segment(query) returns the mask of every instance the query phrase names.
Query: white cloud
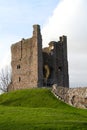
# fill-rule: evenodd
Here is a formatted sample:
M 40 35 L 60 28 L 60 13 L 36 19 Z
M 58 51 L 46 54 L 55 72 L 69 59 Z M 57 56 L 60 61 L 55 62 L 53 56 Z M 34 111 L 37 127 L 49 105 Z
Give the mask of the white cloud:
M 70 83 L 71 88 L 72 86 L 74 87 L 78 85 L 79 86 L 83 85 L 86 86 L 87 84 L 87 79 L 86 81 L 87 73 L 87 35 L 87 1 L 85 0 L 61 0 L 54 11 L 52 16 L 48 19 L 48 21 L 44 26 L 42 31 L 44 47 L 45 46 L 50 42 L 48 41 L 54 40 L 58 41 L 59 36 L 64 35 L 66 35 L 68 39 L 68 51 L 69 65 Z

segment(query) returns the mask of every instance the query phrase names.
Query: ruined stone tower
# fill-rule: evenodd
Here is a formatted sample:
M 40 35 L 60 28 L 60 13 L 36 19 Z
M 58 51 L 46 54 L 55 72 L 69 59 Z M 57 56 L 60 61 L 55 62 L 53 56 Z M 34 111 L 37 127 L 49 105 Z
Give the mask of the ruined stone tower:
M 48 86 L 53 84 L 57 84 L 58 86 L 69 87 L 69 83 L 68 68 L 67 53 L 67 38 L 66 36 L 62 36 L 58 42 L 52 41 L 49 43 L 49 47 L 43 49 L 43 61 L 44 69 L 43 73 L 44 71 L 44 75 L 45 79 L 44 84 L 47 84 Z
M 13 88 L 11 89 L 20 89 L 41 86 L 43 85 L 43 68 L 42 47 L 42 40 L 40 31 L 40 27 L 39 25 L 35 25 L 34 24 L 33 29 L 34 27 L 33 34 L 32 38 L 28 39 L 23 39 L 15 44 L 13 44 L 11 48 L 12 58 L 12 63 L 11 61 L 12 69 L 12 86 Z
M 9 90 L 21 89 L 35 87 L 51 86 L 52 84 L 56 84 L 59 86 L 65 87 L 69 87 L 69 81 L 68 70 L 67 51 L 67 40 L 66 36 L 62 36 L 58 42 L 53 41 L 49 43 L 49 47 L 43 48 L 42 50 L 42 39 L 40 31 L 40 26 L 38 25 L 33 25 L 33 34 L 32 38 L 28 39 L 23 39 L 20 41 L 12 45 L 11 48 L 12 59 L 11 63 L 12 67 L 12 82 L 11 86 Z

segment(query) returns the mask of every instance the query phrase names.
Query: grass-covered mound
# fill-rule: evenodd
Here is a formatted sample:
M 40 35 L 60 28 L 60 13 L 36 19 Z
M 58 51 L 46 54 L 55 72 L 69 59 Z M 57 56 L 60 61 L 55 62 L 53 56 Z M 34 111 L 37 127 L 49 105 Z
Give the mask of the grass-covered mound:
M 31 107 L 34 108 L 40 107 L 55 108 L 61 107 L 62 108 L 65 104 L 65 108 L 67 105 L 57 99 L 56 98 L 51 92 L 51 90 L 44 88 L 37 88 L 33 89 L 19 90 L 3 94 L 0 96 L 0 105 L 15 106 Z
M 20 90 L 0 95 L 0 130 L 87 130 L 87 110 L 83 110 L 72 107 L 62 102 L 55 98 L 55 97 L 51 92 L 49 89 L 47 89 L 41 88 L 43 89 L 38 89 Z

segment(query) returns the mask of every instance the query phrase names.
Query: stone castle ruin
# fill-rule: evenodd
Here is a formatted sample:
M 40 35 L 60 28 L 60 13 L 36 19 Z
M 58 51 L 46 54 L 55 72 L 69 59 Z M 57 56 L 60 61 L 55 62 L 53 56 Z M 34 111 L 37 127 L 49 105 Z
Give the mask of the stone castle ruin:
M 33 35 L 31 38 L 27 39 L 23 39 L 20 41 L 12 45 L 11 47 L 12 61 L 11 59 L 12 71 L 12 81 L 8 88 L 8 91 L 20 89 L 23 89 L 37 87 L 48 87 L 52 86 L 52 91 L 55 96 L 59 99 L 75 107 L 82 108 L 86 108 L 87 110 L 87 87 L 83 88 L 69 88 L 69 79 L 68 70 L 67 51 L 67 37 L 65 36 L 60 37 L 59 41 L 58 42 L 54 41 L 52 41 L 49 43 L 49 47 L 42 48 L 42 37 L 40 31 L 40 26 L 38 25 L 33 25 Z
M 43 48 L 42 47 L 42 38 L 39 25 L 33 25 L 33 35 L 31 38 L 27 39 L 23 39 L 20 41 L 12 45 L 11 47 L 12 61 L 11 59 L 12 71 L 12 81 L 11 85 L 10 90 L 22 89 L 29 88 L 38 87 L 49 86 L 47 87 L 54 85 L 52 84 L 57 84 L 57 86 L 60 86 L 69 88 L 69 79 L 68 70 L 67 51 L 67 37 L 65 36 L 60 37 L 59 41 L 58 42 L 52 41 L 49 43 L 49 47 Z

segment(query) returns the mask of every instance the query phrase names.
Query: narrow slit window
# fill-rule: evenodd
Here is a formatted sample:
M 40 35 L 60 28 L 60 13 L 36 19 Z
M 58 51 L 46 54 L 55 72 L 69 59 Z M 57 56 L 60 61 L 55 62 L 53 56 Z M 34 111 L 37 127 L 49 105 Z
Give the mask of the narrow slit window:
M 21 77 L 19 77 L 19 83 L 21 81 Z

